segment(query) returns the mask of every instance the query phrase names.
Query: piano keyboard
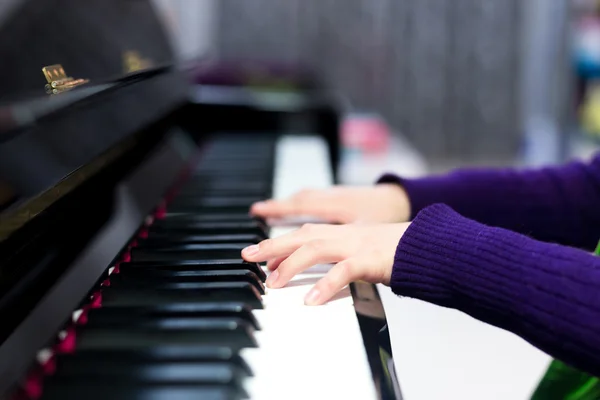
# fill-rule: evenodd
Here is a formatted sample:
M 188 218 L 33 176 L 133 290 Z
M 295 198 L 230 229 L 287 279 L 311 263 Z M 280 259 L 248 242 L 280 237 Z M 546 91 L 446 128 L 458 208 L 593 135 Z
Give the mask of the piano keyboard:
M 267 270 L 263 266 L 242 261 L 240 254 L 241 248 L 267 238 L 280 235 L 298 226 L 273 225 L 248 217 L 250 203 L 269 197 L 284 198 L 305 187 L 326 187 L 332 183 L 326 145 L 319 138 L 290 136 L 281 138 L 220 136 L 208 144 L 200 160 L 165 206 L 160 207 L 117 262 L 109 268 L 87 301 L 73 315 L 73 323 L 60 333 L 61 341 L 52 349 L 39 352 L 42 376 L 33 374 L 25 386 L 25 398 L 60 399 L 70 398 L 101 399 L 290 399 L 377 398 L 350 292 L 346 289 L 327 305 L 320 307 L 303 306 L 304 296 L 316 281 L 328 271 L 328 265 L 316 266 L 294 278 L 286 288 L 274 290 L 264 288 Z

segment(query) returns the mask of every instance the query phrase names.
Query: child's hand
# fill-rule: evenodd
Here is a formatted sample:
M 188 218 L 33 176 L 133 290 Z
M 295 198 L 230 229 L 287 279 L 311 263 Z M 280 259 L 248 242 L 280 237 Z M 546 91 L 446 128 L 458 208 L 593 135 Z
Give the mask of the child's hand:
M 307 224 L 300 229 L 275 239 L 268 239 L 256 245 L 245 248 L 242 252 L 242 256 L 246 261 L 257 262 L 268 261 L 268 267 L 272 272 L 267 281 L 267 286 L 273 288 L 283 287 L 297 274 L 317 264 L 326 263 L 337 263 L 316 285 L 305 298 L 306 305 L 318 305 L 326 302 L 352 281 L 362 280 L 373 283 L 389 284 L 396 249 L 400 239 L 408 227 L 408 223 L 394 224 L 360 225 L 356 224 L 346 225 L 331 225 Z
M 270 200 L 254 204 L 251 208 L 251 214 L 266 218 L 276 218 L 294 216 L 310 216 L 319 218 L 329 222 L 349 223 L 358 221 L 387 223 L 388 222 L 403 222 L 408 220 L 410 215 L 410 206 L 408 197 L 402 187 L 394 184 L 381 184 L 371 187 L 349 187 L 339 186 L 323 190 L 304 190 L 285 200 Z

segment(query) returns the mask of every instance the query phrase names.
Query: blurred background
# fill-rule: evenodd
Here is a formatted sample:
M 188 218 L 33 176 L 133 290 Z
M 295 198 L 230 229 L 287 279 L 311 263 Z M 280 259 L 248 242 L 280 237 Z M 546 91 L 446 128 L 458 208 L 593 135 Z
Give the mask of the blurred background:
M 245 85 L 269 75 L 272 88 L 275 78 L 308 76 L 341 97 L 348 117 L 341 133 L 345 147 L 342 161 L 349 172 L 344 180 L 353 183 L 366 182 L 385 168 L 412 174 L 444 170 L 462 165 L 502 165 L 554 163 L 573 157 L 587 157 L 596 147 L 596 139 L 600 134 L 600 90 L 595 81 L 600 75 L 600 1 L 595 0 L 255 0 L 156 0 L 182 62 L 205 66 L 195 71 L 194 80 L 208 84 L 241 76 Z

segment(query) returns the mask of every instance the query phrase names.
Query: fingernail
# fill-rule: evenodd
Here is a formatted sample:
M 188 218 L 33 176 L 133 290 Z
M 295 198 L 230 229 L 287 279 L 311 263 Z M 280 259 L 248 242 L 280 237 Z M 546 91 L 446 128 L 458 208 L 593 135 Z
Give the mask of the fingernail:
M 318 302 L 320 294 L 319 290 L 315 288 L 314 288 L 306 295 L 305 300 L 305 304 L 310 306 L 311 305 L 316 305 Z
M 243 250 L 244 254 L 248 256 L 252 256 L 256 255 L 259 251 L 259 245 L 251 245 L 253 246 L 249 246 L 244 249 Z
M 266 282 L 267 286 L 269 287 L 273 287 L 273 286 L 276 282 L 279 276 L 279 274 L 278 270 L 274 270 L 269 276 Z

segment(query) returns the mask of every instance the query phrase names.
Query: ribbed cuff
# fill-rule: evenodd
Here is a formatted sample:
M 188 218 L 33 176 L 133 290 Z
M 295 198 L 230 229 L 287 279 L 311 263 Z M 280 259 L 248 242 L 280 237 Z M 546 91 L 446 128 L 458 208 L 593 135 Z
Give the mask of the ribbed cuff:
M 448 206 L 437 204 L 429 207 L 418 213 L 401 239 L 396 250 L 390 285 L 395 294 L 418 298 L 424 300 L 437 300 L 436 303 L 448 304 L 452 298 L 452 277 L 447 260 L 453 256 L 453 251 L 439 246 L 450 239 L 443 234 L 448 226 L 452 224 L 455 214 Z
M 391 280 L 391 287 L 396 294 L 420 299 L 445 306 L 456 307 L 456 302 L 469 298 L 480 306 L 487 304 L 492 307 L 498 300 L 510 302 L 510 292 L 492 294 L 498 284 L 507 289 L 510 285 L 511 276 L 498 277 L 497 270 L 507 267 L 518 276 L 519 272 L 510 266 L 524 256 L 525 248 L 523 242 L 532 240 L 521 235 L 501 229 L 489 227 L 464 217 L 445 205 L 435 203 L 419 212 L 401 239 L 396 250 Z

